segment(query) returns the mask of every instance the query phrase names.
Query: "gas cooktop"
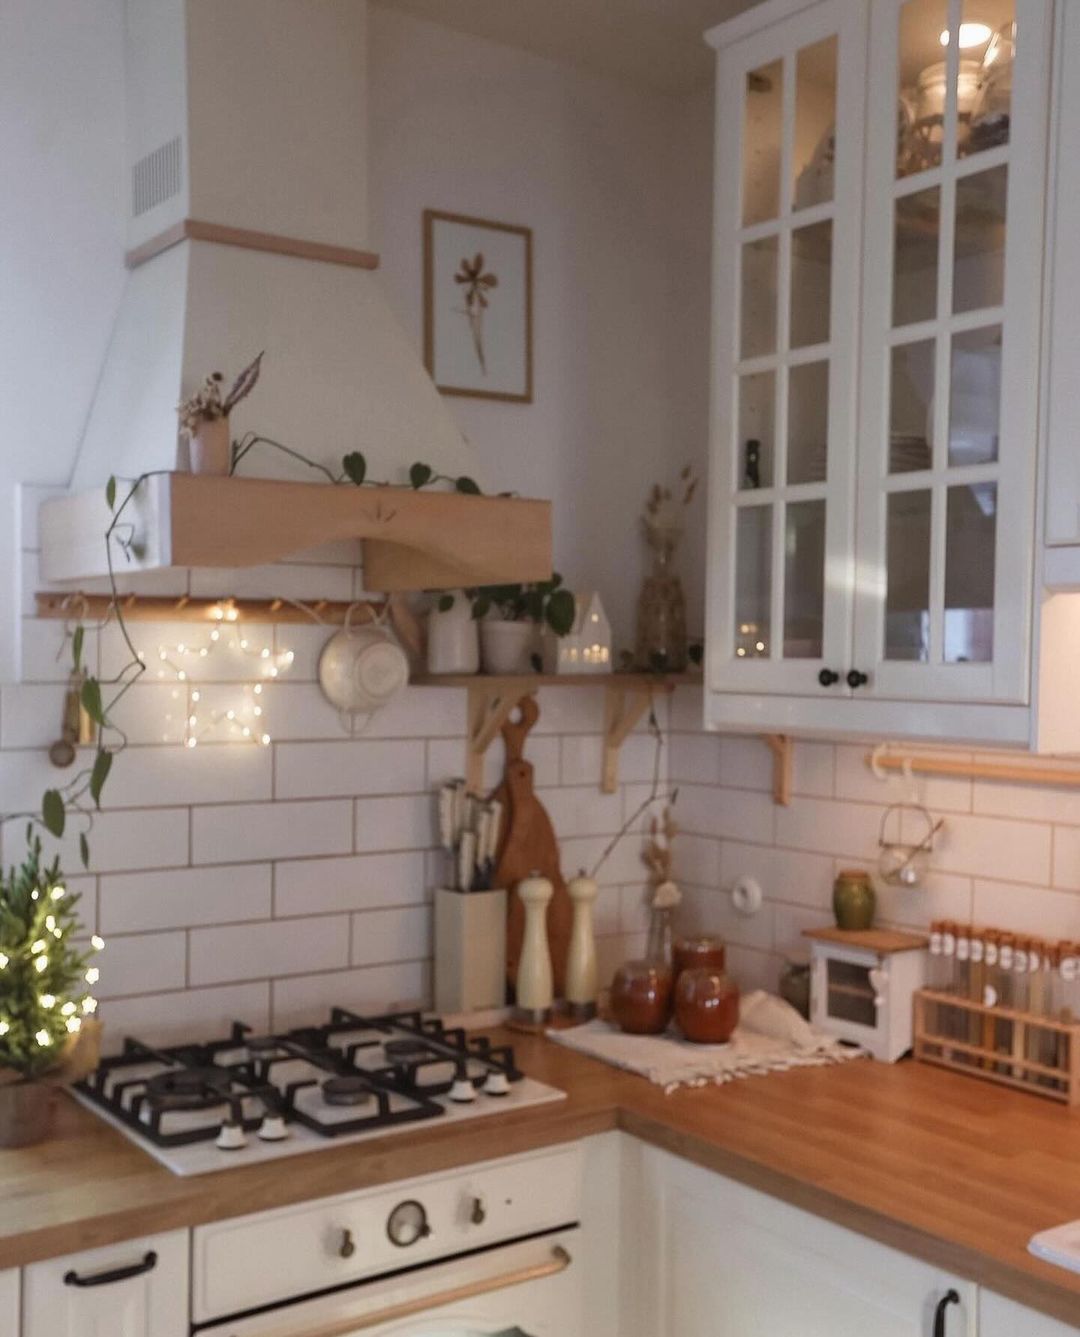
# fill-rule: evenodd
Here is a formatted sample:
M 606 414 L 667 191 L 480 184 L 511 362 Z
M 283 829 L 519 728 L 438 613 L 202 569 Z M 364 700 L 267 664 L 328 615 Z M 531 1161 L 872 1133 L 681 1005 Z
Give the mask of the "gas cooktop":
M 566 1098 L 564 1093 L 524 1076 L 516 1067 L 512 1049 L 415 1011 L 367 1017 L 336 1007 L 325 1025 L 261 1035 L 237 1021 L 226 1038 L 160 1049 L 128 1037 L 120 1054 L 103 1060 L 97 1070 L 74 1089 L 80 1100 L 130 1136 L 177 1175 L 197 1174 L 398 1131 L 428 1119 L 461 1120 Z

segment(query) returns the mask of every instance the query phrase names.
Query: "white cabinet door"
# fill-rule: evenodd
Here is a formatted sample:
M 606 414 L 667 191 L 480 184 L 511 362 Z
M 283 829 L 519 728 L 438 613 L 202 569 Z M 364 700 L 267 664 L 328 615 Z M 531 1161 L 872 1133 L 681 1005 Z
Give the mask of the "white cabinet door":
M 187 1232 L 176 1231 L 35 1264 L 23 1269 L 23 1337 L 187 1337 L 189 1330 L 189 1249 Z
M 714 314 L 708 577 L 709 593 L 708 682 L 713 691 L 823 696 L 820 673 L 835 672 L 827 688 L 835 695 L 846 691 L 839 673 L 850 657 L 858 304 L 867 10 L 865 0 L 821 0 L 734 42 L 718 35 L 717 170 L 714 243 Z
M 978 1306 L 979 1318 L 979 1337 L 1072 1337 L 1080 1328 L 1053 1320 L 983 1288 L 979 1294 Z
M 1051 0 L 1002 0 L 980 7 L 975 0 L 873 0 L 870 46 L 863 305 L 861 348 L 854 667 L 868 677 L 862 693 L 881 699 L 1025 703 L 1029 697 L 1046 161 Z
M 653 1247 L 662 1259 L 655 1282 L 655 1309 L 640 1330 L 655 1337 L 845 1337 L 932 1337 L 937 1309 L 941 1305 L 947 1337 L 976 1337 L 975 1287 L 937 1269 L 669 1155 L 649 1149 L 649 1203 L 642 1216 L 653 1216 Z
M 20 1291 L 20 1277 L 17 1269 L 0 1272 L 0 1334 L 12 1337 L 20 1337 L 20 1307 L 19 1303 Z

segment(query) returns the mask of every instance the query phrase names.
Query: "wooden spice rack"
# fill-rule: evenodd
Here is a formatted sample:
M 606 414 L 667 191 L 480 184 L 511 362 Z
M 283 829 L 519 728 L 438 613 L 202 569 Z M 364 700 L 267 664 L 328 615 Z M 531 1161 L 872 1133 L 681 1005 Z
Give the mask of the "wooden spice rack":
M 1074 1107 L 1080 1106 L 1080 1023 L 1055 1020 L 1041 1014 L 987 1006 L 955 994 L 925 989 L 914 994 L 914 1057 L 919 1060 L 1052 1099 Z

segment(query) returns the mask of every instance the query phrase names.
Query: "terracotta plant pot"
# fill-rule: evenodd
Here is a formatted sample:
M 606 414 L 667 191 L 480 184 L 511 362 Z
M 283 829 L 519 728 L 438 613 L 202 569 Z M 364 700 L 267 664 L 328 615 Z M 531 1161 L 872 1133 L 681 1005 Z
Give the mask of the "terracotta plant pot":
M 57 1086 L 31 1081 L 19 1081 L 0 1085 L 0 1147 L 20 1147 L 34 1144 L 44 1140 L 51 1134 L 58 1100 Z
M 190 440 L 190 463 L 192 473 L 217 476 L 228 476 L 231 460 L 231 446 L 229 422 L 227 417 L 203 421 L 198 431 Z
M 632 1034 L 659 1034 L 666 1029 L 671 1013 L 672 973 L 665 964 L 644 960 L 628 961 L 618 968 L 610 992 L 610 1007 L 613 1019 L 623 1031 Z
M 531 658 L 538 648 L 537 626 L 532 621 L 506 621 L 488 618 L 480 623 L 480 637 L 484 672 L 491 674 L 512 675 L 532 673 L 536 670 Z

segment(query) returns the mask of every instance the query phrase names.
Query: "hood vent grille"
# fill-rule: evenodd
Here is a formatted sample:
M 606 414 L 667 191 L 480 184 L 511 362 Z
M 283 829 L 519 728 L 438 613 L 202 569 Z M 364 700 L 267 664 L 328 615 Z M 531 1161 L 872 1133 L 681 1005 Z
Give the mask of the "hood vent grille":
M 132 217 L 138 217 L 180 193 L 182 184 L 182 167 L 181 138 L 177 136 L 136 161 L 132 168 Z

